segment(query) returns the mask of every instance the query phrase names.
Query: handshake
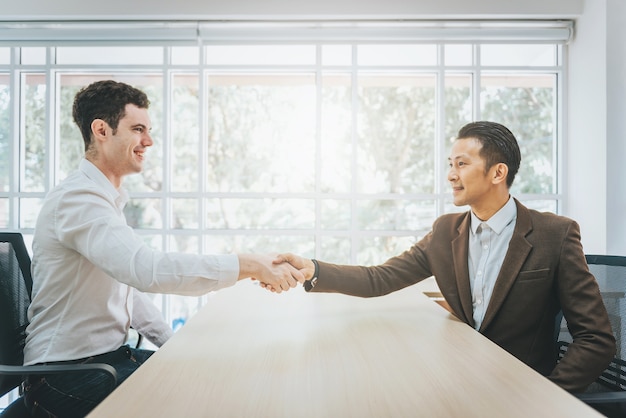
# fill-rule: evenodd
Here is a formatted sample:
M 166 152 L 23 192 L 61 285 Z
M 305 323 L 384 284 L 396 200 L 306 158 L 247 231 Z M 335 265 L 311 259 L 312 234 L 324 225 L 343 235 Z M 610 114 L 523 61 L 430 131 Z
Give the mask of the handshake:
M 303 283 L 312 278 L 315 271 L 315 266 L 312 260 L 289 253 L 285 253 L 274 256 L 270 256 L 248 255 L 244 256 L 240 255 L 240 278 L 249 277 L 259 282 L 263 288 L 278 293 L 296 287 L 298 283 Z

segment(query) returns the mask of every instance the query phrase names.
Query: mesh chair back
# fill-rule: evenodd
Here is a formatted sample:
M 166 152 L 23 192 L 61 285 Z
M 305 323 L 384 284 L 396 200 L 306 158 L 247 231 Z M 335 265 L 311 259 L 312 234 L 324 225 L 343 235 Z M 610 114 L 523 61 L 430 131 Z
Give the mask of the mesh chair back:
M 616 341 L 617 348 L 615 358 L 599 379 L 586 392 L 593 392 L 626 391 L 626 352 L 626 257 L 618 256 L 594 255 L 586 255 L 587 263 L 592 274 L 596 277 L 609 318 Z M 572 338 L 568 331 L 565 319 L 562 319 L 558 341 L 562 356 Z
M 0 364 L 21 366 L 23 362 L 23 350 L 25 342 L 25 330 L 28 323 L 27 314 L 32 288 L 32 280 L 30 270 L 30 257 L 20 233 L 0 233 Z M 0 376 L 0 397 L 21 383 L 21 376 Z

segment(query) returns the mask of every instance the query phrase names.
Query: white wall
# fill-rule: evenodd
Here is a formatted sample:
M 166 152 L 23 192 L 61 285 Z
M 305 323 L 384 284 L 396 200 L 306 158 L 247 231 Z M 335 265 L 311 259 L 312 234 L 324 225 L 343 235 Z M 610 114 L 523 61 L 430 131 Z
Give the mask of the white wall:
M 607 87 L 607 151 L 607 253 L 626 255 L 626 166 L 624 162 L 626 155 L 626 0 L 609 0 L 607 10 Z
M 626 155 L 626 44 L 626 2 L 622 0 L 525 0 L 513 1 L 491 0 L 279 0 L 183 0 L 164 2 L 149 0 L 109 0 L 105 2 L 82 0 L 22 0 L 4 1 L 0 12 L 0 20 L 79 19 L 211 19 L 364 18 L 373 19 L 396 18 L 517 18 L 531 19 L 552 18 L 577 18 L 577 34 L 570 46 L 568 83 L 570 95 L 567 99 L 569 114 L 564 131 L 566 163 L 562 170 L 566 175 L 565 186 L 568 198 L 564 205 L 564 213 L 580 222 L 585 251 L 626 255 L 626 178 L 621 161 Z
M 569 118 L 565 134 L 565 187 L 568 198 L 563 213 L 575 219 L 580 223 L 586 253 L 605 253 L 607 249 L 606 243 L 607 205 L 606 196 L 607 184 L 606 157 L 607 147 L 606 106 L 607 90 L 606 67 L 606 1 L 602 0 L 587 1 L 584 12 L 577 21 L 575 39 L 569 49 L 569 96 L 568 100 Z

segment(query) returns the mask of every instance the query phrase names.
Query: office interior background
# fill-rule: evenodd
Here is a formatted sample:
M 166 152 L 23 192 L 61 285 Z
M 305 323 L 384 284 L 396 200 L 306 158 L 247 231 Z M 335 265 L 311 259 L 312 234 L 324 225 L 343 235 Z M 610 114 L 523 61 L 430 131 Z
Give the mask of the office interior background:
M 113 78 L 142 88 L 150 95 L 154 142 L 143 174 L 129 177 L 126 183 L 132 198 L 126 212 L 127 218 L 149 245 L 158 250 L 201 252 L 263 252 L 290 251 L 333 262 L 371 264 L 403 251 L 427 232 L 433 220 L 443 213 L 467 209 L 452 206 L 446 178 L 450 140 L 464 123 L 480 119 L 496 120 L 512 128 L 522 147 L 522 168 L 511 193 L 530 207 L 569 216 L 580 222 L 585 253 L 626 255 L 626 179 L 622 162 L 626 151 L 626 4 L 620 0 L 532 0 L 505 2 L 498 0 L 389 0 L 251 1 L 188 0 L 176 2 L 126 1 L 26 0 L 4 4 L 0 13 L 0 229 L 21 231 L 30 243 L 40 203 L 47 192 L 76 166 L 83 150 L 82 140 L 71 119 L 71 100 L 78 89 L 96 79 Z M 173 327 L 183 324 L 208 298 L 154 297 Z

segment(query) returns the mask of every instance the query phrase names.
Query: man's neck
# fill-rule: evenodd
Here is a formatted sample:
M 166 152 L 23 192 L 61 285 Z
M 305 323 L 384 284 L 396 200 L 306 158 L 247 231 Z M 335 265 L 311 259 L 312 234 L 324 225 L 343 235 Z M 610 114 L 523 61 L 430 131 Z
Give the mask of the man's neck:
M 507 193 L 507 194 L 484 205 L 478 206 L 472 206 L 471 209 L 475 216 L 482 221 L 487 221 L 495 214 L 506 205 L 511 195 Z
M 107 169 L 107 166 L 97 159 L 89 155 L 85 155 L 85 158 L 98 168 L 113 185 L 117 189 L 121 188 L 122 180 L 122 176 L 118 176 L 111 170 Z

